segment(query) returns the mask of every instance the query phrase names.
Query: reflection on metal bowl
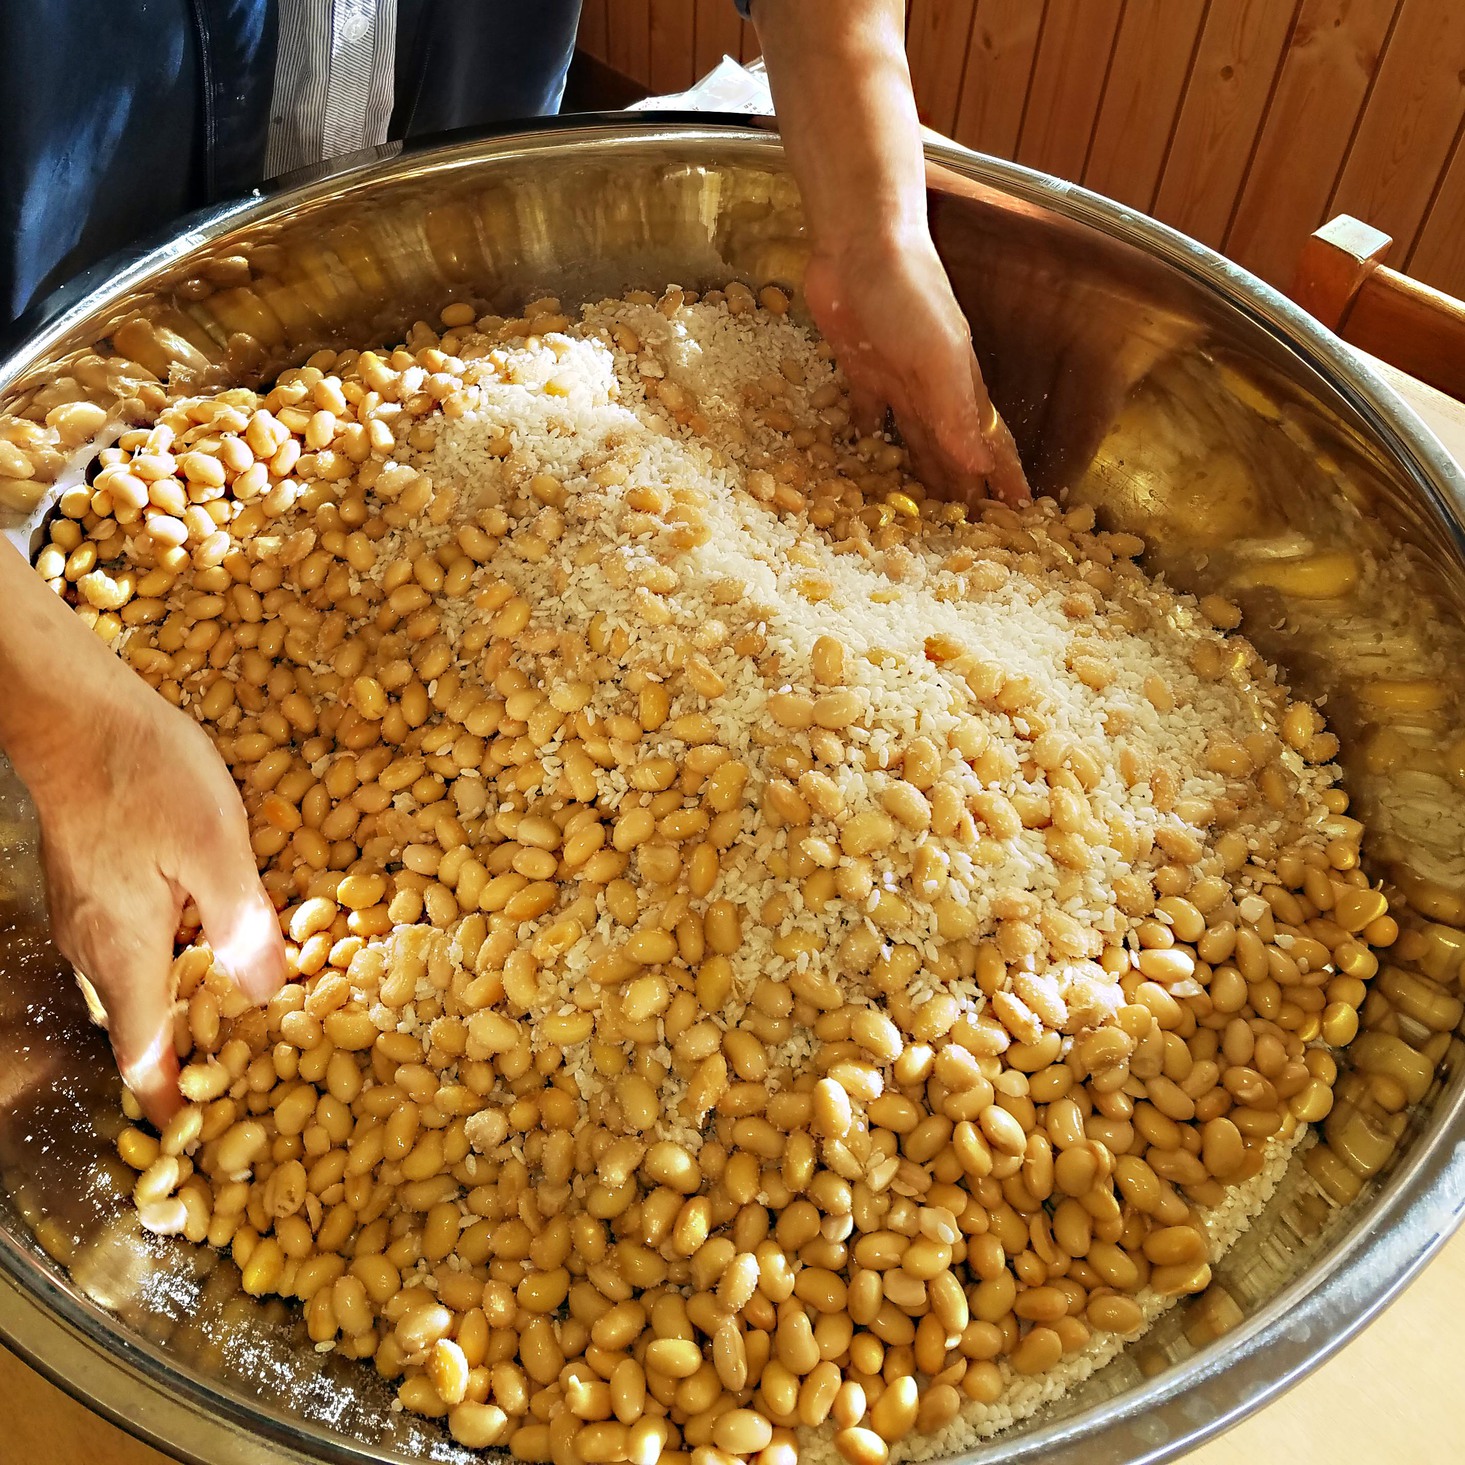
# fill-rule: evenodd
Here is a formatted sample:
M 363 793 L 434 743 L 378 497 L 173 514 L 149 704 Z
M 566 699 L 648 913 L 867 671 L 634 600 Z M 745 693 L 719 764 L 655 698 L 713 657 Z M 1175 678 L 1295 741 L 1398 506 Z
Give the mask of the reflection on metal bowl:
M 1465 481 L 1413 416 L 1343 348 L 1272 292 L 1201 248 L 1121 208 L 1020 168 L 941 148 L 931 152 L 935 232 L 977 336 L 983 366 L 1039 487 L 1099 505 L 1110 522 L 1149 538 L 1149 566 L 1187 590 L 1227 592 L 1246 608 L 1246 632 L 1306 695 L 1327 696 L 1329 721 L 1343 736 L 1350 789 L 1371 830 L 1370 867 L 1404 902 L 1405 929 L 1363 1008 L 1364 1029 L 1321 1137 L 1203 1295 L 1170 1314 L 1140 1344 L 1018 1430 L 983 1447 L 984 1462 L 1104 1465 L 1170 1459 L 1287 1386 L 1381 1307 L 1425 1261 L 1465 1209 L 1465 1165 L 1450 1140 L 1464 1102 L 1456 1027 L 1465 943 L 1465 557 Z M 59 296 L 0 367 L 0 434 L 24 452 L 32 473 L 0 478 L 0 498 L 22 543 L 108 435 L 161 402 L 161 379 L 204 386 L 261 379 L 321 346 L 388 342 L 450 295 L 502 307 L 541 291 L 576 300 L 635 286 L 800 279 L 805 253 L 796 195 L 775 138 L 738 127 L 652 120 L 573 126 L 361 158 L 204 217 Z M 110 1141 L 119 1125 L 116 1078 L 79 995 L 46 940 L 34 832 L 20 789 L 4 774 L 0 801 L 0 1336 L 80 1398 L 184 1459 L 204 1461 L 469 1459 L 430 1424 L 391 1411 L 391 1396 L 369 1371 L 310 1350 L 287 1306 L 242 1295 L 233 1263 L 205 1250 L 147 1239 L 137 1228 Z

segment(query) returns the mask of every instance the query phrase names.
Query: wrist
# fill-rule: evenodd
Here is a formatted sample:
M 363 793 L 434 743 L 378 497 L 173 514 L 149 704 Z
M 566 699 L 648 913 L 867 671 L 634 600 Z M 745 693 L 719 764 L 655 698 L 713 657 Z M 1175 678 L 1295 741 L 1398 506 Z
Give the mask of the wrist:
M 39 809 L 69 801 L 102 780 L 108 751 L 136 693 L 153 693 L 64 606 L 64 619 L 53 626 L 42 620 L 23 627 L 8 625 L 0 651 L 0 746 Z M 42 586 L 41 593 L 48 597 L 53 593 Z
M 104 768 L 112 723 L 111 708 L 92 686 L 87 693 L 86 716 L 72 716 L 64 705 L 23 690 L 20 694 L 26 709 L 5 730 L 4 751 L 43 819 L 49 811 L 74 800 L 94 797 Z
M 821 229 L 811 228 L 814 255 L 835 266 L 844 267 L 857 264 L 865 269 L 906 266 L 913 260 L 934 257 L 934 246 L 923 208 L 917 215 L 907 211 L 873 211 L 852 221 L 847 215 L 838 224 Z
M 800 187 L 811 238 L 827 254 L 839 253 L 844 238 L 889 236 L 895 231 L 913 232 L 924 227 L 926 204 L 925 171 L 920 130 L 904 43 L 904 8 L 899 0 L 759 0 L 753 11 L 766 59 L 785 147 Z

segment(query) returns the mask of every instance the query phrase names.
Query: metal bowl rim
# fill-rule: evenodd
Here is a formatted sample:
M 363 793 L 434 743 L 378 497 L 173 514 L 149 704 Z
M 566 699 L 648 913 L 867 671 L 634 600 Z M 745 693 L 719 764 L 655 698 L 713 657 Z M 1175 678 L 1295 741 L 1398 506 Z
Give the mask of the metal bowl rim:
M 952 1459 L 953 1465 L 1076 1465 L 1107 1444 L 1133 1465 L 1165 1465 L 1273 1400 L 1341 1348 L 1407 1286 L 1465 1217 L 1465 1145 L 1448 1152 L 1465 1110 L 1465 1074 L 1438 1100 L 1398 1166 L 1320 1257 L 1244 1323 L 1157 1377 L 1084 1412 L 1031 1431 L 998 1437 Z M 211 1464 L 258 1459 L 259 1430 L 295 1460 L 384 1463 L 399 1458 L 221 1389 L 144 1339 L 119 1337 L 107 1310 L 68 1289 L 36 1255 L 0 1232 L 0 1339 L 71 1396 L 166 1453 Z M 633 145 L 712 149 L 734 144 L 743 158 L 781 159 L 779 137 L 738 117 L 660 113 L 632 122 L 623 113 L 390 144 L 286 176 L 242 199 L 217 205 L 178 222 L 158 242 L 118 254 L 58 290 L 19 323 L 19 342 L 0 361 L 0 389 L 26 372 L 74 328 L 198 246 L 244 226 L 266 223 L 364 184 L 380 185 L 410 172 L 449 172 L 481 163 L 574 148 L 584 157 Z M 1400 396 L 1353 351 L 1282 294 L 1202 244 L 1125 206 L 1032 169 L 948 143 L 927 142 L 927 155 L 962 176 L 1050 210 L 1160 258 L 1288 350 L 1322 390 L 1335 392 L 1405 470 L 1462 553 L 1465 549 L 1465 473 Z M 1185 1399 L 1201 1386 L 1220 1384 L 1244 1366 L 1253 1377 L 1243 1395 L 1197 1419 Z M 1132 1429 L 1144 1417 L 1159 1415 L 1162 1430 L 1147 1444 Z M 291 1437 L 305 1435 L 314 1453 L 301 1454 Z M 1163 1438 L 1163 1420 L 1179 1430 Z M 178 1430 L 200 1441 L 179 1443 Z M 1376 1278 L 1364 1263 L 1379 1262 Z

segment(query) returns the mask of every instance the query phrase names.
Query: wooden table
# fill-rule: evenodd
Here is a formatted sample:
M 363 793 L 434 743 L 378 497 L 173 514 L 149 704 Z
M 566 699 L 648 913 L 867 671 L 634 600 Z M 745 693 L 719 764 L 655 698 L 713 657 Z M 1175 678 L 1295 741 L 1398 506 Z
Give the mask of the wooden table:
M 1457 1235 L 1399 1302 L 1334 1359 L 1279 1402 L 1188 1457 L 1185 1465 L 1266 1465 L 1283 1459 L 1344 1465 L 1407 1465 L 1462 1456 L 1457 1391 L 1460 1385 L 1459 1320 L 1465 1316 L 1465 1231 Z M 131 1439 L 61 1393 L 0 1347 L 0 1400 L 6 1404 L 0 1460 L 18 1465 L 167 1465 L 165 1457 Z M 1465 407 L 1377 362 L 1371 362 L 1421 415 L 1460 462 L 1465 463 Z

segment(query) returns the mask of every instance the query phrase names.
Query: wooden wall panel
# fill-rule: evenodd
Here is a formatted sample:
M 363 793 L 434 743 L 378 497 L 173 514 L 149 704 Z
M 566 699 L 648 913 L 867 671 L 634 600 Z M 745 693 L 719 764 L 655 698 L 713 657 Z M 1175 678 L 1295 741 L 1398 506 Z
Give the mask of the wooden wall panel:
M 1443 175 L 1440 190 L 1432 205 L 1413 248 L 1406 257 L 1396 246 L 1390 253 L 1389 262 L 1397 268 L 1407 268 L 1409 273 L 1459 294 L 1465 294 L 1465 146 L 1458 137 L 1451 161 Z
M 1465 112 L 1465 4 L 1460 0 L 1406 0 L 1381 61 L 1369 100 L 1329 207 L 1330 213 L 1347 212 L 1394 236 L 1397 248 L 1410 251 L 1448 161 Z
M 969 41 L 962 89 L 954 132 L 954 139 L 974 149 L 1009 158 L 1015 155 L 1044 13 L 1042 0 L 979 0 Z
M 1071 179 L 1082 177 L 1124 0 L 1048 0 L 1017 148 L 1018 162 Z
M 952 133 L 960 100 L 965 59 L 977 0 L 910 0 L 907 19 L 907 47 L 914 91 L 922 122 L 947 136 Z
M 643 85 L 650 86 L 650 19 L 649 0 L 607 0 L 607 30 L 608 64 Z
M 1152 207 L 1167 147 L 1197 49 L 1206 0 L 1127 0 L 1120 26 L 1082 180 L 1085 186 L 1145 212 Z
M 652 93 L 665 94 L 683 91 L 689 88 L 695 80 L 694 8 L 690 0 L 650 0 L 649 61 Z
M 608 62 L 607 0 L 583 0 L 578 36 L 578 47 L 589 55 L 603 62 Z
M 1350 212 L 1396 237 L 1393 262 L 1438 288 L 1465 295 L 1465 0 L 907 0 L 907 47 L 922 120 L 967 146 L 1034 165 L 1147 211 L 1229 254 L 1273 283 L 1287 285 L 1305 235 L 1338 212 Z M 656 93 L 681 90 L 728 54 L 748 62 L 758 55 L 756 32 L 737 17 L 731 0 L 584 0 L 582 48 Z
M 742 24 L 730 0 L 696 0 L 695 16 L 694 63 L 693 69 L 695 78 L 702 78 L 717 65 L 725 55 L 737 59 L 740 55 L 742 40 L 741 32 Z
M 1212 0 L 1154 205 L 1156 216 L 1206 243 L 1217 246 L 1222 242 L 1293 22 L 1295 7 L 1284 0 Z
M 1289 286 L 1299 253 L 1308 235 L 1322 220 L 1397 12 L 1400 0 L 1304 0 L 1232 221 L 1223 243 L 1227 254 L 1275 285 Z

